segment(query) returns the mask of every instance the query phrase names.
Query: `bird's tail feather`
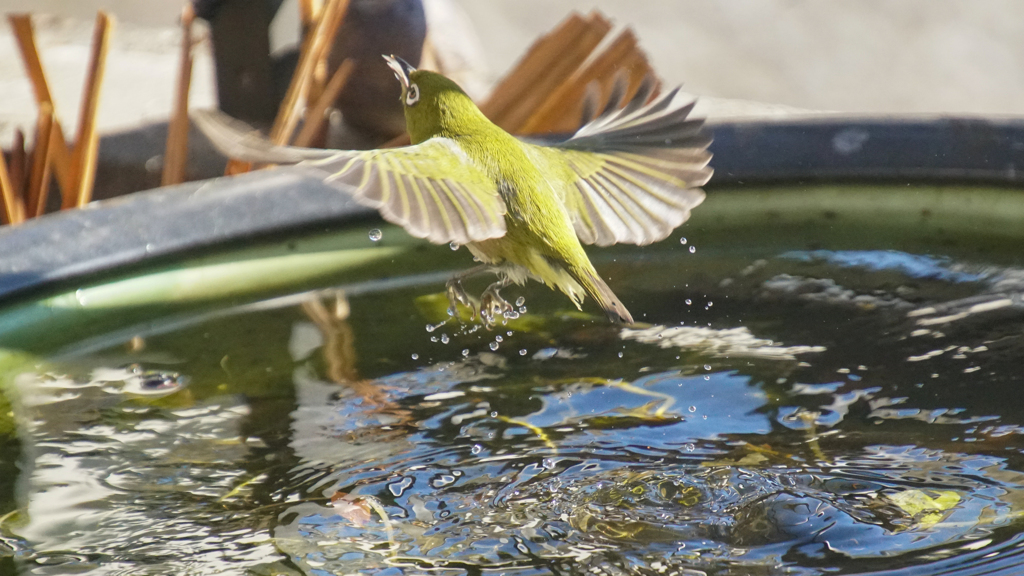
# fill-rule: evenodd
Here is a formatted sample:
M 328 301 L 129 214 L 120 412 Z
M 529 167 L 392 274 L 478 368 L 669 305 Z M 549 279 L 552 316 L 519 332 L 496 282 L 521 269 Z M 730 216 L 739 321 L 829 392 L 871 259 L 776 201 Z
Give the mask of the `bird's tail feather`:
M 602 308 L 612 322 L 627 324 L 633 324 L 634 321 L 630 313 L 606 283 L 593 268 L 589 266 L 585 268 L 573 268 L 570 272 L 585 290 Z

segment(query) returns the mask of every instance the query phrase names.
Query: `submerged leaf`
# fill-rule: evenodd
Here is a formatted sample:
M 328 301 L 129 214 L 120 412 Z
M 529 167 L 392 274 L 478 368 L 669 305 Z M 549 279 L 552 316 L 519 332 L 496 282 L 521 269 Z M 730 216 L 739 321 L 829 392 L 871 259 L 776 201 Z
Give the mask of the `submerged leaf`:
M 358 527 L 365 526 L 369 521 L 371 517 L 371 507 L 362 496 L 341 492 L 336 492 L 331 498 L 331 505 L 339 515 Z
M 908 515 L 915 516 L 923 512 L 939 512 L 948 510 L 960 502 L 960 496 L 954 491 L 937 491 L 938 496 L 932 498 L 920 490 L 912 489 L 894 494 L 887 495 L 887 499 Z

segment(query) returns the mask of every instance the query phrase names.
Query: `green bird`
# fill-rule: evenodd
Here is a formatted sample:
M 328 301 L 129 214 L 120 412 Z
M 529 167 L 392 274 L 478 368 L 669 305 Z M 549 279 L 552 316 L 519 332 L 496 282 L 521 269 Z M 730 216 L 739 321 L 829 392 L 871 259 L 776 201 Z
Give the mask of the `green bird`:
M 644 245 L 667 238 L 706 197 L 701 187 L 711 176 L 708 134 L 702 132 L 703 120 L 688 118 L 694 102 L 680 102 L 677 88 L 645 104 L 651 92 L 649 83 L 620 110 L 611 106 L 564 142 L 547 146 L 522 141 L 491 122 L 457 84 L 440 74 L 416 69 L 398 58 L 384 56 L 402 86 L 402 102 L 412 146 L 356 152 L 275 146 L 228 118 L 209 112 L 195 116 L 198 125 L 225 155 L 247 161 L 299 165 L 323 175 L 325 182 L 353 195 L 360 204 L 377 209 L 385 220 L 403 227 L 410 235 L 438 243 L 465 245 L 482 264 L 451 279 L 446 286 L 453 314 L 458 303 L 474 308 L 461 280 L 480 271 L 495 271 L 499 278 L 481 295 L 479 313 L 488 325 L 514 308 L 498 293 L 501 288 L 533 278 L 564 292 L 579 309 L 587 294 L 616 322 L 633 323 L 632 316 L 594 268 L 581 244 L 604 246 L 620 243 Z

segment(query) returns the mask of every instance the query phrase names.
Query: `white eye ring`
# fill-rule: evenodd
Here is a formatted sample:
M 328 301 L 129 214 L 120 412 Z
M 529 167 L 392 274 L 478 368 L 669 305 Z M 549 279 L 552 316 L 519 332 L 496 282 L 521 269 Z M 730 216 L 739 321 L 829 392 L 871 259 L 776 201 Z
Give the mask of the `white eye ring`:
M 405 99 L 406 106 L 412 106 L 416 104 L 419 100 L 420 96 L 420 92 L 417 84 L 413 83 L 408 87 Z

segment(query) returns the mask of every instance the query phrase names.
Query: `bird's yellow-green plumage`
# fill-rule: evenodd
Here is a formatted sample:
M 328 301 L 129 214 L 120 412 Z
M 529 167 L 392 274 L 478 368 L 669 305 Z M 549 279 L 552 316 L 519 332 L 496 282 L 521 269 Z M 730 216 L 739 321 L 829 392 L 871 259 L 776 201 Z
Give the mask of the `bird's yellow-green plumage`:
M 708 139 L 701 131 L 702 121 L 687 118 L 693 103 L 679 105 L 676 90 L 645 105 L 647 93 L 643 91 L 621 110 L 609 110 L 560 145 L 544 146 L 521 141 L 490 122 L 456 83 L 437 73 L 415 70 L 397 59 L 387 58 L 403 87 L 402 99 L 412 145 L 404 148 L 358 151 L 317 150 L 279 147 L 241 133 L 231 122 L 207 113 L 195 118 L 211 140 L 229 156 L 258 162 L 297 163 L 323 172 L 326 182 L 342 187 L 365 205 L 378 209 L 386 220 L 401 225 L 413 235 L 438 243 L 453 242 L 467 246 L 477 259 L 493 267 L 504 279 L 487 290 L 480 314 L 487 319 L 509 307 L 496 292 L 509 281 L 520 283 L 531 277 L 564 291 L 578 307 L 588 294 L 615 320 L 632 323 L 630 314 L 594 269 L 581 243 L 605 246 L 617 243 L 647 244 L 667 237 L 705 197 L 699 187 L 710 178 Z M 448 285 L 451 299 L 469 303 L 457 279 Z

